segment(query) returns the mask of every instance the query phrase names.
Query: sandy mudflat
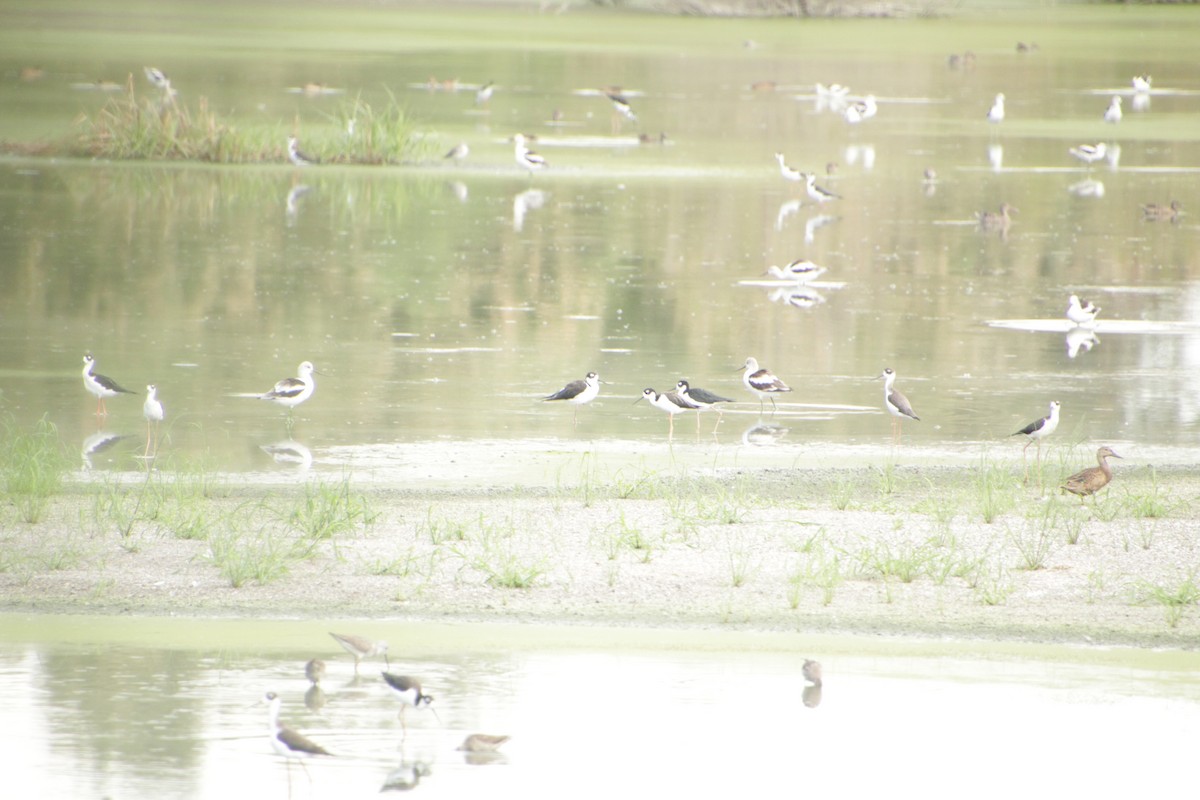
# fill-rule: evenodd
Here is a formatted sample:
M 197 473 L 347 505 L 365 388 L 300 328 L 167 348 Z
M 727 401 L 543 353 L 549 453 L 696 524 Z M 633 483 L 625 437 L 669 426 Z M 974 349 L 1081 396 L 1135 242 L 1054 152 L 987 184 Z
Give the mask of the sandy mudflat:
M 272 616 L 387 617 L 417 620 L 507 621 L 661 627 L 720 626 L 751 630 L 880 633 L 1189 647 L 1200 646 L 1200 609 L 1186 604 L 1172 621 L 1162 597 L 1200 584 L 1196 505 L 1200 481 L 1191 467 L 1124 470 L 1096 508 L 1013 481 L 996 493 L 1001 511 L 989 525 L 983 519 L 987 494 L 969 470 L 900 466 L 895 469 L 721 469 L 683 476 L 623 471 L 617 479 L 573 479 L 554 486 L 429 487 L 401 489 L 347 479 L 351 497 L 364 503 L 374 520 L 311 543 L 292 520 L 313 482 L 339 486 L 340 476 L 319 473 L 285 487 L 233 481 L 217 484 L 208 499 L 144 501 L 128 536 L 120 535 L 120 518 L 97 495 L 111 497 L 112 489 L 77 483 L 54 501 L 42 523 L 23 524 L 6 508 L 0 610 L 87 613 Z M 234 586 L 214 554 L 223 543 L 229 562 L 266 568 L 271 577 Z M 180 532 L 199 515 L 202 539 L 180 539 Z M 1158 497 L 1166 515 L 1145 516 L 1144 501 Z

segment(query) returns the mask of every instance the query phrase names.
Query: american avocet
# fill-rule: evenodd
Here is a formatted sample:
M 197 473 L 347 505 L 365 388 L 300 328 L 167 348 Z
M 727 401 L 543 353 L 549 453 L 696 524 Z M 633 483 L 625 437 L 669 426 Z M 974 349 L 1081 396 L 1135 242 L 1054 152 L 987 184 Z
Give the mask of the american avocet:
M 485 104 L 490 100 L 494 92 L 495 86 L 493 82 L 489 81 L 477 90 L 475 96 L 475 103 L 480 105 Z
M 171 82 L 162 70 L 156 67 L 148 66 L 144 68 L 144 73 L 147 79 L 152 85 L 168 94 L 171 92 Z
M 816 185 L 816 176 L 812 173 L 805 173 L 806 190 L 809 197 L 819 204 L 835 199 L 839 199 L 840 196 L 820 186 Z
M 575 423 L 577 424 L 578 407 L 595 399 L 599 393 L 600 381 L 598 374 L 594 372 L 588 372 L 584 379 L 576 380 L 570 382 L 557 392 L 543 398 L 543 402 L 548 401 L 567 401 L 575 406 Z
M 698 387 L 691 387 L 687 380 L 680 380 L 675 387 L 675 394 L 687 403 L 691 405 L 699 412 L 714 408 L 718 411 L 718 418 L 713 430 L 714 434 L 719 426 L 723 412 L 718 404 L 732 402 L 733 400 Z M 700 423 L 700 413 L 697 414 L 697 430 L 699 433 Z
M 987 230 L 1002 231 L 1007 231 L 1012 221 L 1009 214 L 1019 210 L 1005 202 L 1000 205 L 998 212 L 988 211 L 977 212 L 978 220 L 980 227 Z
M 165 416 L 163 407 L 156 395 L 157 390 L 155 384 L 146 386 L 147 395 L 143 405 L 143 415 L 147 423 L 147 441 L 144 456 L 149 458 L 152 442 L 155 455 L 157 454 L 157 432 L 159 425 L 163 420 Z
M 785 163 L 784 153 L 778 152 L 774 154 L 779 166 L 782 177 L 790 181 L 799 182 L 804 180 L 804 173 L 791 167 Z
M 877 103 L 874 95 L 868 95 L 860 101 L 850 104 L 843 113 L 844 119 L 851 124 L 857 124 L 862 122 L 875 116 L 878 110 Z
M 330 632 L 330 636 L 336 640 L 344 649 L 355 658 L 355 672 L 357 673 L 360 660 L 381 654 L 385 658 L 385 662 L 390 668 L 390 662 L 388 658 L 388 645 L 386 641 L 369 639 L 361 636 L 349 634 L 341 634 Z
M 470 753 L 493 753 L 511 738 L 507 735 L 493 735 L 477 733 L 467 735 L 457 750 Z
M 1054 432 L 1059 425 L 1060 402 L 1056 400 L 1049 403 L 1049 412 L 1047 416 L 1030 423 L 1016 432 L 1012 436 L 1026 435 L 1027 440 L 1023 450 L 1024 480 L 1028 483 L 1027 449 L 1030 444 L 1037 443 L 1037 464 L 1040 470 L 1040 441 Z
M 517 133 L 513 138 L 515 159 L 518 165 L 529 171 L 531 178 L 534 171 L 541 170 L 547 166 L 545 159 L 539 154 L 530 150 L 526 145 L 526 137 L 522 134 Z
M 115 397 L 121 394 L 135 394 L 135 392 L 124 388 L 111 378 L 93 372 L 95 361 L 93 356 L 89 353 L 83 356 L 84 367 L 82 373 L 85 389 L 97 398 L 98 402 L 96 416 L 107 416 L 106 399 Z
M 1136 93 L 1147 93 L 1151 91 L 1152 77 L 1148 75 L 1137 75 L 1132 78 L 1132 86 Z
M 765 272 L 778 280 L 801 282 L 814 280 L 825 273 L 828 269 L 818 265 L 807 259 L 797 259 L 782 267 L 771 265 Z
M 289 136 L 287 140 L 287 156 L 290 162 L 296 166 L 303 167 L 315 163 L 315 159 L 306 154 L 299 149 L 297 136 Z
M 386 684 L 401 701 L 401 708 L 400 717 L 402 726 L 406 731 L 405 712 L 408 707 L 419 708 L 424 705 L 432 710 L 433 696 L 423 692 L 421 684 L 418 679 L 408 676 L 395 675 L 388 672 L 382 672 L 381 674 Z
M 1090 301 L 1082 300 L 1076 295 L 1072 294 L 1069 298 L 1069 302 L 1066 314 L 1068 320 L 1075 324 L 1080 326 L 1093 324 L 1101 308 L 1095 305 Z
M 994 101 L 987 114 L 987 118 L 988 122 L 995 124 L 1004 120 L 1005 116 L 1005 94 L 999 93 L 995 96 Z
M 746 388 L 760 398 L 760 416 L 765 409 L 765 399 L 769 397 L 772 401 L 773 407 L 773 412 L 778 409 L 774 398 L 775 394 L 791 392 L 791 388 L 767 369 L 760 366 L 755 357 L 748 357 L 739 371 L 743 371 L 743 382 Z
M 309 399 L 315 390 L 314 367 L 311 362 L 306 361 L 299 364 L 297 377 L 289 377 L 278 381 L 270 391 L 258 396 L 261 400 L 267 400 L 278 404 L 286 408 L 291 412 L 294 408 Z
M 916 421 L 920 419 L 913 410 L 907 398 L 900 392 L 894 389 L 894 383 L 896 379 L 896 372 L 888 366 L 877 378 L 885 379 L 884 392 L 885 408 L 893 416 L 893 442 L 898 443 L 902 434 L 901 425 L 906 418 Z
M 1098 466 L 1086 469 L 1065 479 L 1059 489 L 1080 496 L 1082 505 L 1086 496 L 1093 495 L 1108 484 L 1112 478 L 1112 469 L 1107 463 L 1108 458 L 1123 458 L 1105 445 L 1097 451 Z
M 1107 153 L 1107 146 L 1103 141 L 1094 145 L 1086 144 L 1082 144 L 1069 148 L 1069 153 L 1089 166 L 1094 163 L 1105 158 Z
M 1111 99 L 1109 105 L 1104 113 L 1103 118 L 1106 123 L 1114 124 L 1120 122 L 1122 118 L 1122 97 L 1115 95 Z
M 332 755 L 329 751 L 285 725 L 279 720 L 282 700 L 275 692 L 267 692 L 262 700 L 269 705 L 269 736 L 271 745 L 275 752 L 286 759 L 288 764 L 294 759 L 303 765 L 302 760 L 321 755 Z
M 636 399 L 635 403 L 643 399 L 647 400 L 651 405 L 667 413 L 669 417 L 669 438 L 673 438 L 673 423 L 675 415 L 687 411 L 698 411 L 698 405 L 683 400 L 676 392 L 658 393 L 652 388 L 646 388 L 640 397 Z
M 1141 209 L 1144 219 L 1148 221 L 1163 221 L 1176 222 L 1181 213 L 1182 207 L 1181 203 L 1177 200 L 1172 200 L 1169 205 L 1149 204 L 1142 205 Z
M 445 159 L 451 159 L 456 162 L 460 162 L 469 155 L 469 146 L 464 142 L 460 142 L 447 151 L 443 157 Z

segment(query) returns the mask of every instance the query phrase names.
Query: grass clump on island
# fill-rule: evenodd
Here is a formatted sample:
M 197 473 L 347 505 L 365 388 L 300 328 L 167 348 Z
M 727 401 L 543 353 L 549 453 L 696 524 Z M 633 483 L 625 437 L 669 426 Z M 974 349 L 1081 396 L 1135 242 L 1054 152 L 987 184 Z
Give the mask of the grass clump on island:
M 78 117 L 79 136 L 61 146 L 61 154 L 115 160 L 165 160 L 233 164 L 287 162 L 286 139 L 291 130 L 279 125 L 236 125 L 213 110 L 204 96 L 190 104 L 178 95 L 159 92 L 138 96 L 131 75 L 123 93 L 110 99 L 97 113 Z M 386 105 L 378 109 L 359 97 L 347 100 L 326 125 L 309 127 L 301 136 L 304 150 L 320 163 L 375 165 L 397 164 L 426 156 L 431 144 L 418 134 L 415 122 L 390 92 Z

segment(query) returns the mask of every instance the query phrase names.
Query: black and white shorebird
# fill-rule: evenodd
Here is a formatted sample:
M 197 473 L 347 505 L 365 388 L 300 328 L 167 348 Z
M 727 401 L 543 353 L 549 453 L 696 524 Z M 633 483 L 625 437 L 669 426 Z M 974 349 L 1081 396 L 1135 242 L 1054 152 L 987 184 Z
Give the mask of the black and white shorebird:
M 330 636 L 355 658 L 355 672 L 357 673 L 359 664 L 363 659 L 381 655 L 385 658 L 385 664 L 390 667 L 390 661 L 388 657 L 388 645 L 386 641 L 380 640 L 375 640 L 352 634 L 341 634 L 330 632 Z
M 1115 94 L 1111 99 L 1109 105 L 1104 113 L 1103 118 L 1106 123 L 1115 124 L 1121 121 L 1122 117 L 1122 98 Z
M 290 135 L 287 139 L 287 157 L 292 164 L 298 167 L 304 167 L 316 163 L 316 159 L 310 156 L 299 149 L 298 142 L 298 137 Z
M 1094 163 L 1104 159 L 1107 155 L 1108 149 L 1106 143 L 1101 142 L 1094 145 L 1088 144 L 1081 144 L 1076 146 L 1070 147 L 1068 152 L 1073 156 L 1086 164 L 1089 168 Z
M 697 411 L 697 433 L 700 429 L 700 413 L 710 409 L 716 409 L 718 417 L 712 433 L 715 434 L 723 416 L 723 411 L 720 406 L 721 403 L 734 402 L 731 398 L 724 397 L 698 387 L 691 387 L 688 381 L 680 379 L 675 388 L 675 395 L 688 404 L 692 405 Z
M 913 410 L 907 398 L 900 392 L 894 388 L 896 373 L 892 368 L 888 367 L 876 378 L 884 378 L 884 402 L 886 410 L 893 416 L 893 443 L 899 443 L 902 432 L 901 428 L 903 420 L 908 419 L 916 421 L 920 419 Z
M 1002 122 L 1005 117 L 1005 95 L 999 92 L 995 97 L 992 105 L 987 114 L 987 119 L 989 123 L 996 124 Z
M 317 756 L 328 756 L 332 754 L 321 746 L 283 724 L 279 719 L 282 700 L 275 692 L 267 692 L 262 701 L 269 705 L 269 729 L 268 733 L 272 747 L 276 753 L 285 758 L 288 765 L 294 760 L 301 764 L 307 775 L 307 769 L 303 764 L 303 760 Z M 290 768 L 289 770 L 289 786 L 290 784 Z
M 1069 298 L 1066 316 L 1069 321 L 1078 326 L 1089 326 L 1095 324 L 1095 319 L 1101 309 L 1091 301 L 1081 300 L 1078 296 L 1073 294 Z
M 626 97 L 618 92 L 609 91 L 604 93 L 611 102 L 616 113 L 628 120 L 634 122 L 638 119 Z
M 659 393 L 652 388 L 646 388 L 640 397 L 635 400 L 635 404 L 644 398 L 651 405 L 667 413 L 669 417 L 669 439 L 673 437 L 673 424 L 675 415 L 688 411 L 698 411 L 697 405 L 684 401 L 676 392 Z
M 314 365 L 307 360 L 299 364 L 297 376 L 285 378 L 277 382 L 271 390 L 258 396 L 259 399 L 271 401 L 285 407 L 290 411 L 310 398 L 315 390 Z
M 1060 402 L 1056 400 L 1050 402 L 1048 415 L 1029 424 L 1011 435 L 1014 436 L 1026 435 L 1027 439 L 1023 449 L 1024 481 L 1028 483 L 1027 450 L 1030 444 L 1037 443 L 1037 464 L 1040 470 L 1040 441 L 1054 432 L 1058 427 L 1060 415 Z
M 796 259 L 782 267 L 772 265 L 767 269 L 766 274 L 778 280 L 800 283 L 811 281 L 817 279 L 826 272 L 827 268 L 818 265 L 807 259 Z
M 173 87 L 170 80 L 161 69 L 152 66 L 144 67 L 144 73 L 148 81 L 154 86 L 162 91 L 164 100 L 173 102 L 178 92 Z
M 565 401 L 575 405 L 575 414 L 574 421 L 577 425 L 578 407 L 595 399 L 598 395 L 601 382 L 597 373 L 593 371 L 588 373 L 584 379 L 576 380 L 570 382 L 556 393 L 543 398 L 543 402 L 550 401 Z
M 135 394 L 135 392 L 125 389 L 112 379 L 106 376 L 94 373 L 95 360 L 92 354 L 88 353 L 83 356 L 84 367 L 82 373 L 85 389 L 97 398 L 98 402 L 96 416 L 107 416 L 106 399 L 115 397 L 121 394 Z
M 514 145 L 514 156 L 517 163 L 523 168 L 529 171 L 531 177 L 534 172 L 545 168 L 547 164 L 544 158 L 539 154 L 529 149 L 526 145 L 526 137 L 522 134 L 518 133 L 513 137 Z
M 804 173 L 788 165 L 782 152 L 776 152 L 775 157 L 778 163 L 781 175 L 784 179 L 794 182 L 801 182 L 806 178 Z
M 765 399 L 769 397 L 773 403 L 773 414 L 777 407 L 774 395 L 781 393 L 792 392 L 791 388 L 767 369 L 760 366 L 754 357 L 748 357 L 739 371 L 743 371 L 743 383 L 747 389 L 756 395 L 760 400 L 760 416 L 765 408 Z
M 843 111 L 843 116 L 847 123 L 852 124 L 858 124 L 875 116 L 878 110 L 876 99 L 874 95 L 868 95 L 861 100 L 850 104 Z
M 149 458 L 152 448 L 155 455 L 157 454 L 158 438 L 157 434 L 160 423 L 164 420 L 165 414 L 163 406 L 157 398 L 157 388 L 153 383 L 146 387 L 147 394 L 143 406 L 143 415 L 147 423 L 147 439 L 144 457 Z
M 446 152 L 443 158 L 451 160 L 457 163 L 465 159 L 469 154 L 469 147 L 466 142 L 460 142 Z
M 486 104 L 491 98 L 495 89 L 495 84 L 491 80 L 477 89 L 475 96 L 475 103 L 478 105 Z
M 1147 93 L 1151 91 L 1152 87 L 1152 77 L 1149 75 L 1137 75 L 1132 78 L 1132 86 L 1135 92 L 1142 93 Z
M 816 184 L 816 175 L 813 173 L 805 173 L 806 190 L 809 198 L 820 204 L 827 202 L 834 199 L 839 199 L 840 196 Z
M 428 707 L 437 716 L 431 705 L 434 699 L 431 695 L 424 693 L 419 680 L 413 677 L 396 675 L 388 672 L 380 672 L 387 685 L 399 699 L 401 703 L 400 717 L 402 726 L 406 731 L 405 714 L 408 707 L 419 708 L 423 706 Z

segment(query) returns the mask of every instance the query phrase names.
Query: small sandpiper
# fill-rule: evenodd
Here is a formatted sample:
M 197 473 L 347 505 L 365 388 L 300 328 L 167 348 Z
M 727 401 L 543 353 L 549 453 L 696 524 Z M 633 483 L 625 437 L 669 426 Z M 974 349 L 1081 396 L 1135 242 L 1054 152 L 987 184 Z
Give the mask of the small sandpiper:
M 470 151 L 466 142 L 460 142 L 447 151 L 442 159 L 448 159 L 456 162 L 460 162 L 468 156 Z

